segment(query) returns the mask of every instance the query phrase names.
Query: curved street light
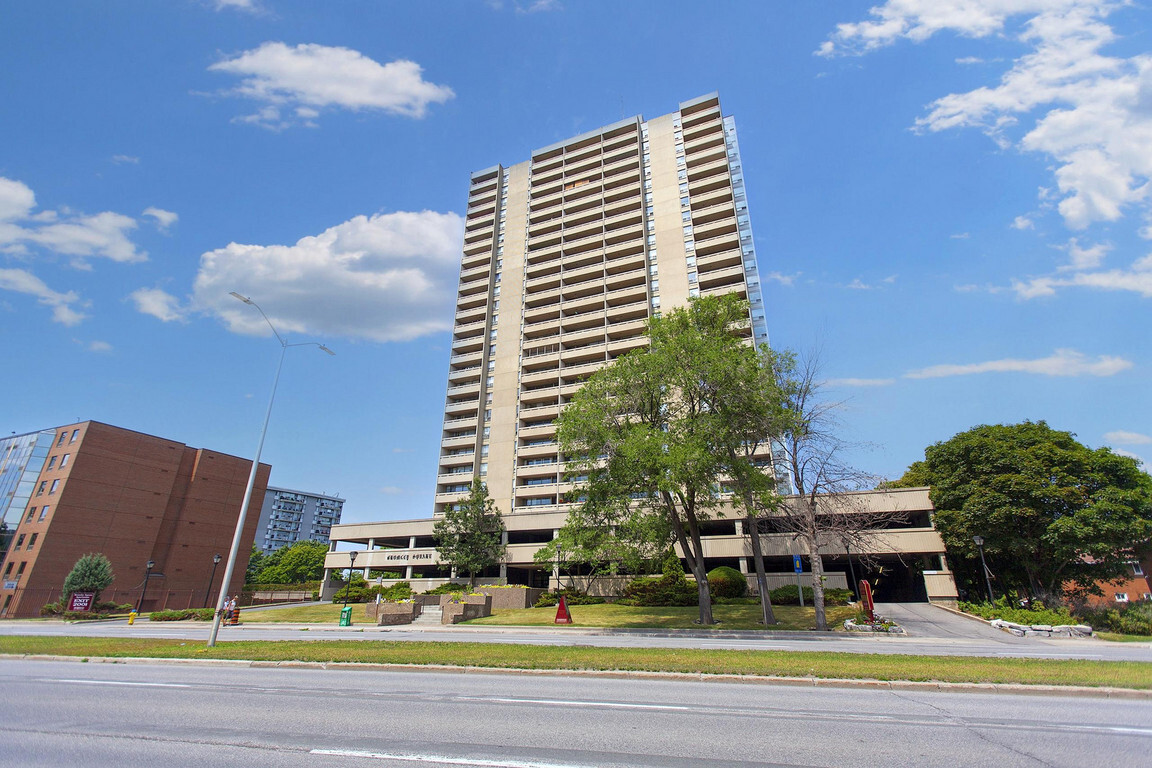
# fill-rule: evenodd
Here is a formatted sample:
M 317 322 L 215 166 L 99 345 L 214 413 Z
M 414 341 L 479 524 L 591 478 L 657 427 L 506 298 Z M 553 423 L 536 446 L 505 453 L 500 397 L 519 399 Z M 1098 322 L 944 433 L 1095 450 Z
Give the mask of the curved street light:
M 151 572 L 155 565 L 153 559 L 146 562 L 146 574 L 141 596 L 135 613 L 140 614 L 144 603 L 150 578 Z
M 214 583 L 214 577 L 218 564 L 222 561 L 222 556 L 218 553 L 213 556 L 213 567 L 204 600 L 203 608 L 207 608 L 210 597 L 211 588 Z
M 329 355 L 336 355 L 333 351 L 324 345 L 316 342 L 310 342 L 289 344 L 278 332 L 262 309 L 250 298 L 233 291 L 230 295 L 248 305 L 256 308 L 271 329 L 281 347 L 281 352 L 273 383 L 272 390 L 241 507 L 224 575 L 211 631 L 207 646 L 211 648 L 215 646 L 227 596 L 227 588 L 230 583 L 241 542 L 246 515 L 252 494 L 274 401 L 279 378 L 286 351 L 290 347 L 315 346 Z
M 984 538 L 979 535 L 975 535 L 972 540 L 977 546 L 980 556 L 987 592 L 989 603 L 993 603 L 994 599 L 990 582 L 989 570 L 986 564 L 984 554 Z

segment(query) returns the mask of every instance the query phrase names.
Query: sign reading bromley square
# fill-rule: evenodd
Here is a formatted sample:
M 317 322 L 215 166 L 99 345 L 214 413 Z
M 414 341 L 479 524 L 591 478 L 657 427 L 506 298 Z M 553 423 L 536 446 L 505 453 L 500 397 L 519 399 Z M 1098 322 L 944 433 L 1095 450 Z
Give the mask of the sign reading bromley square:
M 68 611 L 87 611 L 91 609 L 95 595 L 93 592 L 73 592 L 69 598 Z
M 385 560 L 389 562 L 410 562 L 423 561 L 432 562 L 434 555 L 431 553 L 413 553 L 411 554 L 406 553 L 402 554 L 393 554 L 385 556 Z

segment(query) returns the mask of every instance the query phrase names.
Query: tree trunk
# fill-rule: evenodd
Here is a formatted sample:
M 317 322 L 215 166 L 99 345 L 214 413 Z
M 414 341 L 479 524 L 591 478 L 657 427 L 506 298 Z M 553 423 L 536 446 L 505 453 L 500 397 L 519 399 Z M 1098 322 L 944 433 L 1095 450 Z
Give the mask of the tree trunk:
M 710 593 L 703 558 L 703 551 L 698 528 L 693 514 L 687 510 L 685 515 L 691 537 L 691 542 L 685 534 L 684 528 L 675 512 L 674 503 L 667 492 L 663 492 L 665 503 L 672 512 L 670 516 L 674 523 L 673 530 L 697 583 L 698 591 L 699 615 L 698 621 L 703 626 L 714 625 Z
M 817 630 L 824 631 L 828 630 L 825 607 L 824 582 L 824 570 L 822 558 L 814 535 L 809 542 L 810 552 L 810 563 L 812 575 L 813 597 Z
M 766 627 L 777 623 L 774 614 L 768 589 L 759 530 L 758 525 L 758 519 L 750 513 L 745 520 L 745 524 L 750 532 L 751 545 L 757 584 L 762 612 L 762 621 Z

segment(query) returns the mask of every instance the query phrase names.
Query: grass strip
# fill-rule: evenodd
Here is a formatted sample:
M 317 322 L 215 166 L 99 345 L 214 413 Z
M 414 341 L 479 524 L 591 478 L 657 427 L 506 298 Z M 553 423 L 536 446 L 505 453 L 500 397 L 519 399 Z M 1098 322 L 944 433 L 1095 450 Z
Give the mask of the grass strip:
M 331 641 L 264 641 L 222 642 L 210 650 L 198 642 L 166 639 L 6 636 L 0 638 L 0 653 L 77 656 L 332 662 L 465 666 L 500 669 L 636 671 L 800 677 L 1111 687 L 1152 689 L 1152 665 L 1142 662 L 1019 658 L 946 657 L 819 652 L 534 646 L 461 642 Z

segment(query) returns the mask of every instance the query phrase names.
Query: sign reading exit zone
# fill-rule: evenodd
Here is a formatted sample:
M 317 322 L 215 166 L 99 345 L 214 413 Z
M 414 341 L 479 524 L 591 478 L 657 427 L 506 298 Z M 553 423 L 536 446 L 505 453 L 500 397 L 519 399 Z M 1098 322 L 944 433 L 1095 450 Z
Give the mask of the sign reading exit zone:
M 794 572 L 798 574 L 803 572 L 801 556 L 797 555 L 793 555 L 793 562 Z

